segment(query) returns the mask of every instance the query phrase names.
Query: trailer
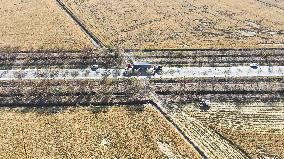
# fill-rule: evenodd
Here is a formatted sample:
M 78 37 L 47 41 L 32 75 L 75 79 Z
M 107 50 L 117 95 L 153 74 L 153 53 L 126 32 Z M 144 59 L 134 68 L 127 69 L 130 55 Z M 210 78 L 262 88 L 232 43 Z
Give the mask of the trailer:
M 147 70 L 152 68 L 152 65 L 150 63 L 142 62 L 134 62 L 132 65 L 132 69 L 137 70 Z

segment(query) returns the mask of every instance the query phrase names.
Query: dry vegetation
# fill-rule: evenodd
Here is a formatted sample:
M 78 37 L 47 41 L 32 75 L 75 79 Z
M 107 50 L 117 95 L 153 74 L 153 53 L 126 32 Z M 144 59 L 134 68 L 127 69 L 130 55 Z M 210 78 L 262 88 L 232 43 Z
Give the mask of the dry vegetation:
M 63 0 L 79 18 L 83 20 L 87 27 L 101 39 L 105 44 L 123 48 L 135 48 L 139 49 L 144 48 L 246 48 L 269 47 L 283 47 L 284 43 L 284 29 L 283 31 L 284 21 L 283 16 L 284 10 L 278 7 L 271 6 L 257 0 L 219 0 L 218 2 L 207 0 L 179 0 L 175 1 L 169 0 L 138 0 L 134 1 L 126 0 L 114 0 L 110 1 L 92 0 L 76 1 L 78 0 Z M 281 5 L 281 2 L 269 2 L 276 3 Z
M 192 105 L 186 106 L 183 110 L 186 114 L 199 120 L 203 123 L 210 126 L 213 129 L 228 139 L 248 153 L 251 157 L 256 158 L 266 158 L 264 157 L 279 158 L 284 157 L 284 144 L 283 140 L 284 124 L 284 117 L 283 119 L 284 110 L 283 103 L 258 103 L 244 104 L 236 106 L 237 105 L 226 103 L 213 103 L 209 111 L 205 112 L 202 112 L 197 108 Z
M 284 157 L 284 142 L 283 131 L 281 132 L 272 133 L 272 132 L 265 133 L 253 130 L 254 131 L 248 130 L 243 130 L 245 131 L 227 129 L 225 127 L 221 128 L 213 128 L 220 133 L 225 137 L 240 146 L 251 155 L 252 158 L 270 158 L 279 159 Z
M 267 4 L 268 5 L 279 8 L 284 10 L 284 1 L 282 0 L 259 0 L 259 1 Z
M 7 1 L 1 1 L 0 6 L 0 13 L 1 11 L 0 19 L 1 23 L 0 28 L 0 51 L 17 51 L 60 50 L 66 50 L 70 51 L 75 50 L 79 50 L 89 48 L 93 48 L 92 44 L 87 37 L 80 29 L 60 8 L 53 0 L 11 0 Z
M 236 157 L 224 157 L 219 154 L 226 155 L 235 154 L 231 150 L 239 150 L 243 153 L 253 158 L 263 158 L 267 157 L 276 158 L 284 158 L 284 144 L 283 140 L 284 126 L 284 118 L 283 92 L 283 77 L 270 78 L 266 77 L 255 77 L 253 78 L 212 78 L 172 79 L 164 80 L 159 79 L 151 80 L 153 88 L 163 102 L 169 113 L 174 119 L 176 123 L 185 128 L 184 131 L 198 143 L 211 158 L 238 158 Z M 210 107 L 206 109 L 199 106 L 200 99 L 205 99 L 211 101 Z M 215 148 L 216 144 L 220 147 Z
M 147 106 L 142 110 L 138 110 L 126 109 L 121 107 L 114 108 L 110 108 L 106 111 L 98 111 L 93 108 L 70 108 L 62 111 L 51 113 L 47 110 L 33 109 L 27 111 L 16 109 L 2 109 L 0 112 L 0 158 L 142 158 L 163 158 L 167 157 L 190 158 L 198 158 L 194 149 L 182 139 L 163 118 L 161 118 L 153 108 Z

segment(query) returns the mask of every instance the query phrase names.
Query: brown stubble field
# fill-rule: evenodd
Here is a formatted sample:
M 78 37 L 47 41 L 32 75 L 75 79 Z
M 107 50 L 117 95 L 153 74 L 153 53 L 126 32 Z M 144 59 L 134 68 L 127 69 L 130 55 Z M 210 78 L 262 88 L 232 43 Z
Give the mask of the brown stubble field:
M 191 105 L 186 106 L 183 110 L 186 114 L 197 119 L 214 130 L 219 133 L 226 138 L 249 154 L 253 158 L 263 158 L 267 157 L 274 158 L 280 158 L 284 156 L 284 140 L 283 136 L 284 130 L 284 117 L 283 119 L 284 110 L 283 103 L 261 103 L 241 104 L 237 106 L 231 103 L 213 103 L 209 111 L 203 112 Z
M 116 107 L 105 109 L 83 108 L 70 108 L 53 113 L 48 113 L 47 109 L 43 112 L 39 109 L 32 109 L 25 111 L 18 109 L 7 109 L 2 108 L 0 112 L 0 158 L 68 158 L 72 157 L 79 158 L 161 158 L 169 157 L 186 158 L 199 158 L 192 146 L 186 143 L 179 135 L 153 108 L 147 106 L 139 110 L 130 108 Z
M 267 3 L 267 5 L 272 5 L 272 6 L 284 9 L 284 1 L 280 0 L 258 0 L 264 3 Z
M 284 10 L 264 4 L 255 0 L 244 0 L 240 1 L 234 0 L 220 0 L 216 1 L 202 0 L 198 1 L 192 0 L 179 0 L 175 1 L 167 0 L 154 0 L 156 1 L 144 0 L 131 1 L 129 0 L 114 0 L 110 1 L 90 0 L 81 1 L 71 0 L 63 0 L 68 7 L 79 17 L 80 17 L 91 31 L 102 39 L 105 44 L 121 48 L 134 48 L 138 49 L 147 48 L 224 48 L 248 48 L 271 47 L 283 47 L 284 41 L 284 20 L 283 18 Z
M 84 49 L 93 49 L 92 44 L 85 34 L 79 28 L 56 3 L 55 1 L 51 0 L 14 0 L 4 1 L 6 0 L 0 2 L 0 22 L 1 20 L 0 29 L 0 48 L 3 52 L 10 51 L 38 51 L 55 50 L 72 51 L 76 51 Z

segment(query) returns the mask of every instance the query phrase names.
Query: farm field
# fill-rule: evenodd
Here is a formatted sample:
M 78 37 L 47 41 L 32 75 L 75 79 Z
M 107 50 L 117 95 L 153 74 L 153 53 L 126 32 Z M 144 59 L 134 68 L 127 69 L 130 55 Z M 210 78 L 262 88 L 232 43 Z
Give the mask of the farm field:
M 76 51 L 86 49 L 93 49 L 92 43 L 90 41 L 87 37 L 73 21 L 67 15 L 53 0 L 11 0 L 7 1 L 1 1 L 0 6 L 0 13 L 1 11 L 0 19 L 1 23 L 0 28 L 0 52 L 17 52 L 22 51 L 35 52 L 39 51 L 43 52 L 64 50 L 65 51 Z
M 82 158 L 141 158 L 141 156 L 148 158 L 176 158 L 199 158 L 192 146 L 187 144 L 163 118 L 162 119 L 153 108 L 146 106 L 142 109 L 135 109 L 136 105 L 131 108 L 114 107 L 102 110 L 94 108 L 69 108 L 60 110 L 44 109 L 37 108 L 33 109 L 8 109 L 2 108 L 0 112 L 0 138 L 0 158 L 59 158 L 79 157 Z
M 216 3 L 215 1 L 203 0 L 197 1 L 189 0 L 191 1 L 180 0 L 176 1 L 164 0 L 157 0 L 153 1 L 147 0 L 132 1 L 124 0 L 114 0 L 110 1 L 90 0 L 83 1 L 67 0 L 62 0 L 84 23 L 92 32 L 108 46 L 112 46 L 116 48 L 137 49 L 145 49 L 149 48 L 153 49 L 162 48 L 236 48 L 268 48 L 283 47 L 284 43 L 284 20 L 282 17 L 284 10 L 278 7 L 271 6 L 257 0 L 244 0 L 240 1 L 234 0 L 221 0 Z M 275 3 L 281 5 L 281 2 L 270 2 Z
M 270 5 L 274 7 L 277 7 L 284 10 L 284 1 L 278 0 L 259 0 L 260 2 L 265 3 L 268 5 Z
M 267 157 L 274 158 L 280 158 L 284 156 L 283 140 L 284 124 L 284 120 L 283 116 L 284 112 L 284 107 L 283 103 L 279 102 L 277 103 L 256 103 L 244 104 L 236 105 L 232 103 L 212 103 L 211 107 L 208 111 L 204 112 L 195 106 L 191 104 L 186 105 L 181 111 L 193 118 L 197 119 L 217 132 L 232 142 L 245 151 L 253 158 L 263 158 Z
M 229 157 L 225 155 L 234 155 L 241 154 L 255 158 L 264 158 L 266 157 L 283 158 L 284 154 L 283 144 L 284 120 L 283 116 L 284 112 L 283 97 L 283 77 L 267 78 L 268 77 L 245 78 L 230 78 L 199 78 L 159 80 L 158 79 L 152 80 L 152 87 L 168 113 L 173 119 L 197 144 L 212 158 L 239 158 L 237 157 Z M 203 99 L 210 100 L 210 107 L 200 107 L 199 103 Z M 215 145 L 219 145 L 217 149 Z M 210 151 L 213 147 L 214 151 Z
M 284 27 L 284 0 L 131 0 L 4 0 L 0 1 L 0 149 L 0 159 L 13 158 L 100 158 L 104 159 L 133 158 L 193 159 L 198 158 L 211 159 L 284 159 Z

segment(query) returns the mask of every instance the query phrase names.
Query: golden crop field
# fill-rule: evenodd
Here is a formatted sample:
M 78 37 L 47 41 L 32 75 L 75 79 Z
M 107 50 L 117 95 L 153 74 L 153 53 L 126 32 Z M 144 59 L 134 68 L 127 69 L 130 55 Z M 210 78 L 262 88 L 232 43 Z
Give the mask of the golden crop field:
M 142 0 L 129 1 L 131 0 L 113 0 L 109 1 L 93 0 L 86 0 L 82 1 L 72 0 L 63 0 L 68 7 L 85 23 L 87 27 L 103 41 L 107 45 L 112 45 L 119 48 L 134 48 L 139 49 L 152 48 L 255 48 L 284 47 L 284 10 L 278 7 L 274 7 L 262 2 L 255 0 L 220 0 L 216 1 L 204 0 Z
M 269 157 L 274 158 L 284 157 L 284 140 L 283 136 L 284 130 L 284 117 L 283 119 L 284 110 L 283 103 L 276 103 L 272 104 L 262 103 L 253 103 L 247 105 L 243 104 L 236 106 L 232 104 L 225 103 L 221 104 L 216 104 L 215 102 L 208 112 L 203 112 L 193 107 L 186 107 L 184 110 L 188 115 L 197 119 L 201 121 L 210 127 L 241 148 L 246 152 L 253 158 L 262 158 Z
M 61 50 L 74 51 L 81 50 L 84 48 L 93 48 L 92 44 L 87 37 L 73 21 L 67 15 L 53 0 L 3 0 L 0 4 L 0 50 L 9 51 L 11 50 L 22 51 L 55 50 Z
M 225 127 L 215 127 L 213 126 L 214 129 L 230 140 L 234 143 L 238 145 L 248 153 L 252 158 L 279 158 L 284 156 L 284 140 L 283 131 L 281 132 L 269 132 L 263 133 L 262 131 L 252 130 L 254 131 L 248 130 L 236 130 L 228 129 Z
M 183 140 L 175 130 L 152 108 L 147 106 L 142 110 L 136 111 L 119 107 L 114 107 L 110 108 L 106 111 L 96 111 L 92 108 L 70 108 L 53 113 L 47 113 L 48 111 L 41 112 L 40 109 L 36 109 L 25 111 L 17 109 L 2 109 L 0 112 L 0 158 L 167 158 L 199 158 L 193 148 Z

